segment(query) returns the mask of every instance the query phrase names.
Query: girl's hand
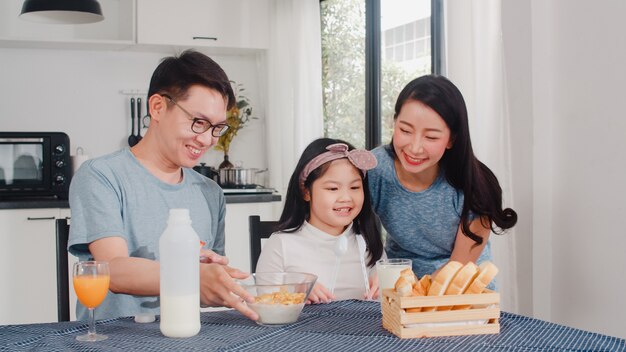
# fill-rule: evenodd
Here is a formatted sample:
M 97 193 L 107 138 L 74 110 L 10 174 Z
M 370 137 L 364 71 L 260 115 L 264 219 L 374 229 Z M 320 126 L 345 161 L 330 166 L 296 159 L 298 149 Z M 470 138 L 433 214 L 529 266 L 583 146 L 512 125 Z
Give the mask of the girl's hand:
M 374 274 L 373 276 L 369 278 L 370 289 L 370 293 L 371 297 L 367 298 L 365 294 L 364 297 L 367 301 L 369 299 L 373 300 L 377 300 L 378 299 L 380 295 L 379 288 L 379 284 L 377 274 Z
M 311 292 L 305 304 L 310 304 L 329 303 L 336 298 L 326 287 L 321 284 L 315 284 L 311 291 Z
M 216 253 L 211 250 L 205 249 L 201 249 L 200 252 L 200 262 L 209 264 L 210 263 L 225 265 L 229 263 L 228 257 L 222 256 Z

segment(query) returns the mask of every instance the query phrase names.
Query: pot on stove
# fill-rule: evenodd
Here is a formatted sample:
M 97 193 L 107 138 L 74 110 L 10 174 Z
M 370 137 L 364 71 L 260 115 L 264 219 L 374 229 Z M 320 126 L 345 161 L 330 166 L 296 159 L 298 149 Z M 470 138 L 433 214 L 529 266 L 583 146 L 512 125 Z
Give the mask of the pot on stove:
M 256 168 L 247 168 L 236 167 L 232 168 L 223 168 L 219 170 L 220 185 L 225 188 L 256 188 L 258 183 L 256 177 L 258 174 L 267 171 L 267 169 L 260 170 Z
M 212 167 L 208 166 L 207 167 L 205 163 L 199 163 L 201 164 L 194 167 L 193 166 L 193 170 L 211 179 L 219 184 L 220 182 L 220 176 L 216 169 Z

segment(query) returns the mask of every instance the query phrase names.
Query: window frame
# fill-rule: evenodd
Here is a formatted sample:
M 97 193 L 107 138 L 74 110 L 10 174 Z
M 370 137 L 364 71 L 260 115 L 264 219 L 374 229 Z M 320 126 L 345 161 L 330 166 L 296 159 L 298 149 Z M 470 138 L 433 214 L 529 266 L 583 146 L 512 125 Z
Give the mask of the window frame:
M 381 65 L 382 61 L 381 52 L 381 13 L 380 0 L 365 0 L 366 11 L 365 16 L 366 20 L 365 67 L 365 146 L 369 151 L 382 143 L 381 128 Z M 431 18 L 430 22 L 431 38 L 431 72 L 435 74 L 442 74 L 443 44 L 443 0 L 431 0 Z

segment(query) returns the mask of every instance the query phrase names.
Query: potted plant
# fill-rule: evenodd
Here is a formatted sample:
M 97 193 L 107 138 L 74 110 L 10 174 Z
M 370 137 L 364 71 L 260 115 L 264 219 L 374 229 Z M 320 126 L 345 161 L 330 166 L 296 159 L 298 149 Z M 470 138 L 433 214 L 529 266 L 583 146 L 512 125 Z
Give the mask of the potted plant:
M 256 117 L 252 117 L 252 108 L 250 105 L 249 98 L 241 93 L 246 89 L 241 84 L 231 81 L 233 83 L 234 87 L 233 87 L 236 99 L 236 103 L 234 107 L 227 111 L 227 117 L 226 122 L 230 127 L 223 136 L 221 136 L 215 146 L 215 149 L 224 152 L 224 161 L 219 166 L 220 169 L 225 168 L 231 168 L 235 166 L 229 161 L 228 153 L 230 145 L 233 139 L 242 128 L 252 119 L 256 119 Z

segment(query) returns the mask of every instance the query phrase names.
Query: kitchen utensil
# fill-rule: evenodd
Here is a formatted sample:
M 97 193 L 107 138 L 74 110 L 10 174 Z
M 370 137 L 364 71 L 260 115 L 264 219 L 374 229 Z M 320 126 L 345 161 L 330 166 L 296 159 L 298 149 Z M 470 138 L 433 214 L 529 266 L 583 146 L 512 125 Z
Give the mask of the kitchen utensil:
M 219 184 L 219 173 L 213 168 L 209 166 L 208 165 L 207 167 L 205 163 L 199 163 L 201 164 L 194 167 L 193 166 L 193 170 L 211 179 Z
M 341 258 L 347 251 L 348 243 L 347 239 L 345 235 L 342 235 L 337 238 L 333 249 L 335 256 L 335 266 L 331 282 L 331 286 L 330 288 L 331 294 L 334 294 L 334 290 L 336 285 L 337 278 L 340 267 L 341 262 Z
M 131 97 L 130 102 L 131 122 L 131 133 L 129 137 L 128 138 L 128 143 L 130 147 L 134 146 L 138 141 L 134 131 L 135 131 L 135 99 Z
M 260 170 L 256 168 L 247 168 L 236 167 L 232 168 L 225 168 L 219 170 L 219 178 L 221 187 L 234 188 L 253 188 L 257 186 L 256 175 L 267 171 L 267 169 Z
M 137 104 L 137 136 L 136 134 L 137 142 L 138 142 L 142 139 L 141 132 L 142 117 L 141 110 L 141 105 L 142 99 L 138 97 L 136 102 Z

